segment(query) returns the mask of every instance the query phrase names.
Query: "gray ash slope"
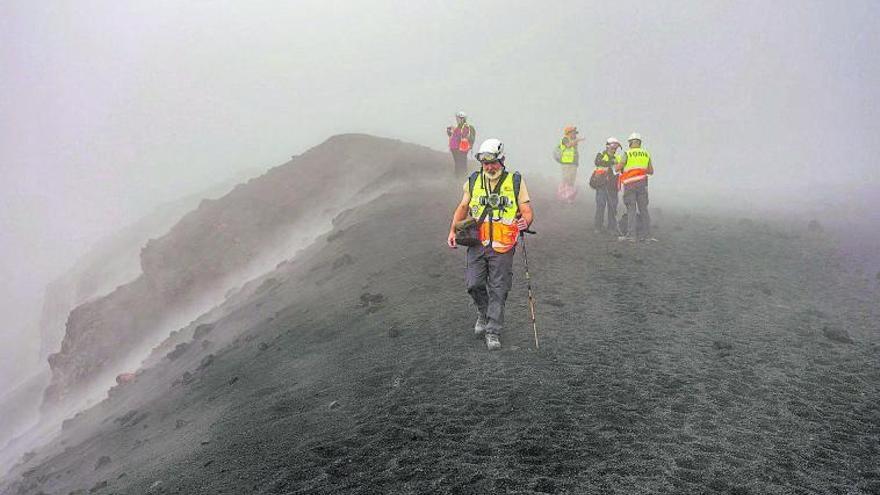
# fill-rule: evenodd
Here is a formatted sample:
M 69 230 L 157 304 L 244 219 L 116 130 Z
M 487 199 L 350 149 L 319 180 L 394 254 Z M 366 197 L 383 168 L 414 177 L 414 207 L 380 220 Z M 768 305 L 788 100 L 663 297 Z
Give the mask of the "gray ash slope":
M 835 261 L 832 241 L 817 235 L 788 233 L 758 222 L 665 212 L 657 215 L 662 242 L 655 245 L 622 245 L 589 233 L 586 206 L 563 207 L 550 203 L 554 185 L 530 180 L 540 234 L 527 240 L 536 296 L 542 349 L 534 351 L 520 258 L 509 300 L 503 351 L 491 354 L 470 332 L 474 317 L 462 284 L 463 252 L 444 248 L 444 233 L 461 184 L 412 180 L 402 181 L 365 205 L 338 215 L 332 232 L 172 337 L 132 385 L 113 390 L 109 399 L 67 423 L 61 438 L 13 470 L 0 494 L 72 493 L 262 493 L 877 493 L 880 489 L 880 407 L 876 281 L 855 277 Z

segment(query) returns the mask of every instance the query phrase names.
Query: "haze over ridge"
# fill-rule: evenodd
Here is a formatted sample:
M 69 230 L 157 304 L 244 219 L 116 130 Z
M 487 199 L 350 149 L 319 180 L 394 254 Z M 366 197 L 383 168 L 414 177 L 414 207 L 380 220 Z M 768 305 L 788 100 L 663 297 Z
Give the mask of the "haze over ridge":
M 555 3 L 552 9 L 526 2 L 472 2 L 464 9 L 424 2 L 383 2 L 336 5 L 307 1 L 284 7 L 271 2 L 197 4 L 116 2 L 58 2 L 48 6 L 13 0 L 0 6 L 0 164 L 3 168 L 0 273 L 7 282 L 0 298 L 0 312 L 11 322 L 0 331 L 4 350 L 23 356 L 37 345 L 20 333 L 37 315 L 41 290 L 96 238 L 140 217 L 152 206 L 185 195 L 238 168 L 277 163 L 334 133 L 364 131 L 444 148 L 443 128 L 457 109 L 469 111 L 481 137 L 502 136 L 517 167 L 534 173 L 550 166 L 549 151 L 564 123 L 578 123 L 592 149 L 608 135 L 642 131 L 666 180 L 725 191 L 758 187 L 765 208 L 834 186 L 840 201 L 857 189 L 867 198 L 879 182 L 872 160 L 877 119 L 878 46 L 876 2 L 849 2 L 843 7 L 815 2 L 662 3 Z

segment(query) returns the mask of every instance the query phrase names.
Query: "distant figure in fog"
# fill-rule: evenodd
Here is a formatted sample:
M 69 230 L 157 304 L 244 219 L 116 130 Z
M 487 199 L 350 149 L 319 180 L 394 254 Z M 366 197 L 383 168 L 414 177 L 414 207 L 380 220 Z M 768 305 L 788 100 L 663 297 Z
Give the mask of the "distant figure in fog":
M 597 233 L 604 233 L 604 215 L 607 206 L 607 231 L 618 236 L 617 214 L 618 196 L 618 182 L 615 168 L 620 159 L 616 152 L 622 147 L 620 141 L 614 137 L 609 137 L 606 141 L 605 150 L 597 153 L 594 162 L 595 167 L 589 181 L 590 187 L 595 190 L 596 206 L 594 221 L 594 228 Z
M 577 193 L 575 184 L 579 162 L 578 143 L 584 139 L 578 137 L 578 131 L 575 126 L 569 125 L 564 128 L 564 135 L 554 151 L 554 158 L 561 167 L 561 181 L 557 190 L 557 198 L 561 201 L 565 202 L 569 204 L 573 203 Z
M 642 139 L 639 133 L 633 132 L 628 139 L 629 149 L 621 157 L 621 161 L 616 165 L 616 170 L 621 173 L 619 180 L 624 189 L 623 200 L 626 207 L 628 220 L 628 229 L 626 234 L 618 239 L 632 242 L 638 241 L 657 241 L 651 235 L 650 226 L 651 222 L 648 210 L 648 176 L 654 173 L 653 165 L 650 154 L 642 146 Z
M 449 148 L 452 154 L 454 162 L 454 177 L 461 178 L 465 176 L 467 171 L 467 158 L 475 139 L 475 129 L 467 121 L 467 117 L 464 111 L 459 111 L 456 115 L 456 125 L 447 127 L 447 134 L 449 138 Z

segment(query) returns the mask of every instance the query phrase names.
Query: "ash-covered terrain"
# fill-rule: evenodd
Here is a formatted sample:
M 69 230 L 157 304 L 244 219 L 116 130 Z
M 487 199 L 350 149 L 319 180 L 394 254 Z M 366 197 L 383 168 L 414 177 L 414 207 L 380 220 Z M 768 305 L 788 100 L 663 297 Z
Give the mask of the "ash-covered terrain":
M 527 176 L 539 234 L 526 239 L 541 347 L 535 350 L 519 252 L 500 352 L 489 353 L 472 332 L 475 315 L 463 282 L 464 253 L 444 246 L 450 215 L 461 194 L 461 181 L 449 179 L 449 156 L 400 142 L 364 136 L 339 136 L 196 211 L 144 250 L 144 279 L 101 302 L 114 308 L 89 326 L 69 322 L 62 357 L 55 357 L 49 402 L 62 400 L 89 377 L 112 369 L 112 351 L 140 346 L 138 334 L 180 298 L 196 298 L 203 288 L 246 265 L 301 215 L 332 217 L 332 229 L 278 265 L 226 295 L 223 301 L 157 345 L 132 382 L 114 387 L 105 401 L 67 420 L 56 439 L 22 457 L 0 484 L 2 495 L 70 494 L 565 493 L 871 494 L 880 492 L 880 291 L 876 277 L 848 267 L 837 255 L 837 240 L 799 221 L 779 222 L 655 207 L 658 243 L 631 245 L 592 233 L 592 195 L 583 191 L 574 207 L 553 202 L 555 184 Z M 84 345 L 79 328 L 102 345 Z M 216 219 L 235 218 L 219 231 Z

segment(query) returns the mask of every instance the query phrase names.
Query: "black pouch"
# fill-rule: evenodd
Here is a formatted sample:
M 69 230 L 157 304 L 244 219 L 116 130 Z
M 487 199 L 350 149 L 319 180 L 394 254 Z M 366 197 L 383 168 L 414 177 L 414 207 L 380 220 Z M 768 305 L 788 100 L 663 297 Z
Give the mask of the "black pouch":
M 476 246 L 481 244 L 479 237 L 478 223 L 476 219 L 469 217 L 455 224 L 455 230 L 456 244 L 464 246 Z

